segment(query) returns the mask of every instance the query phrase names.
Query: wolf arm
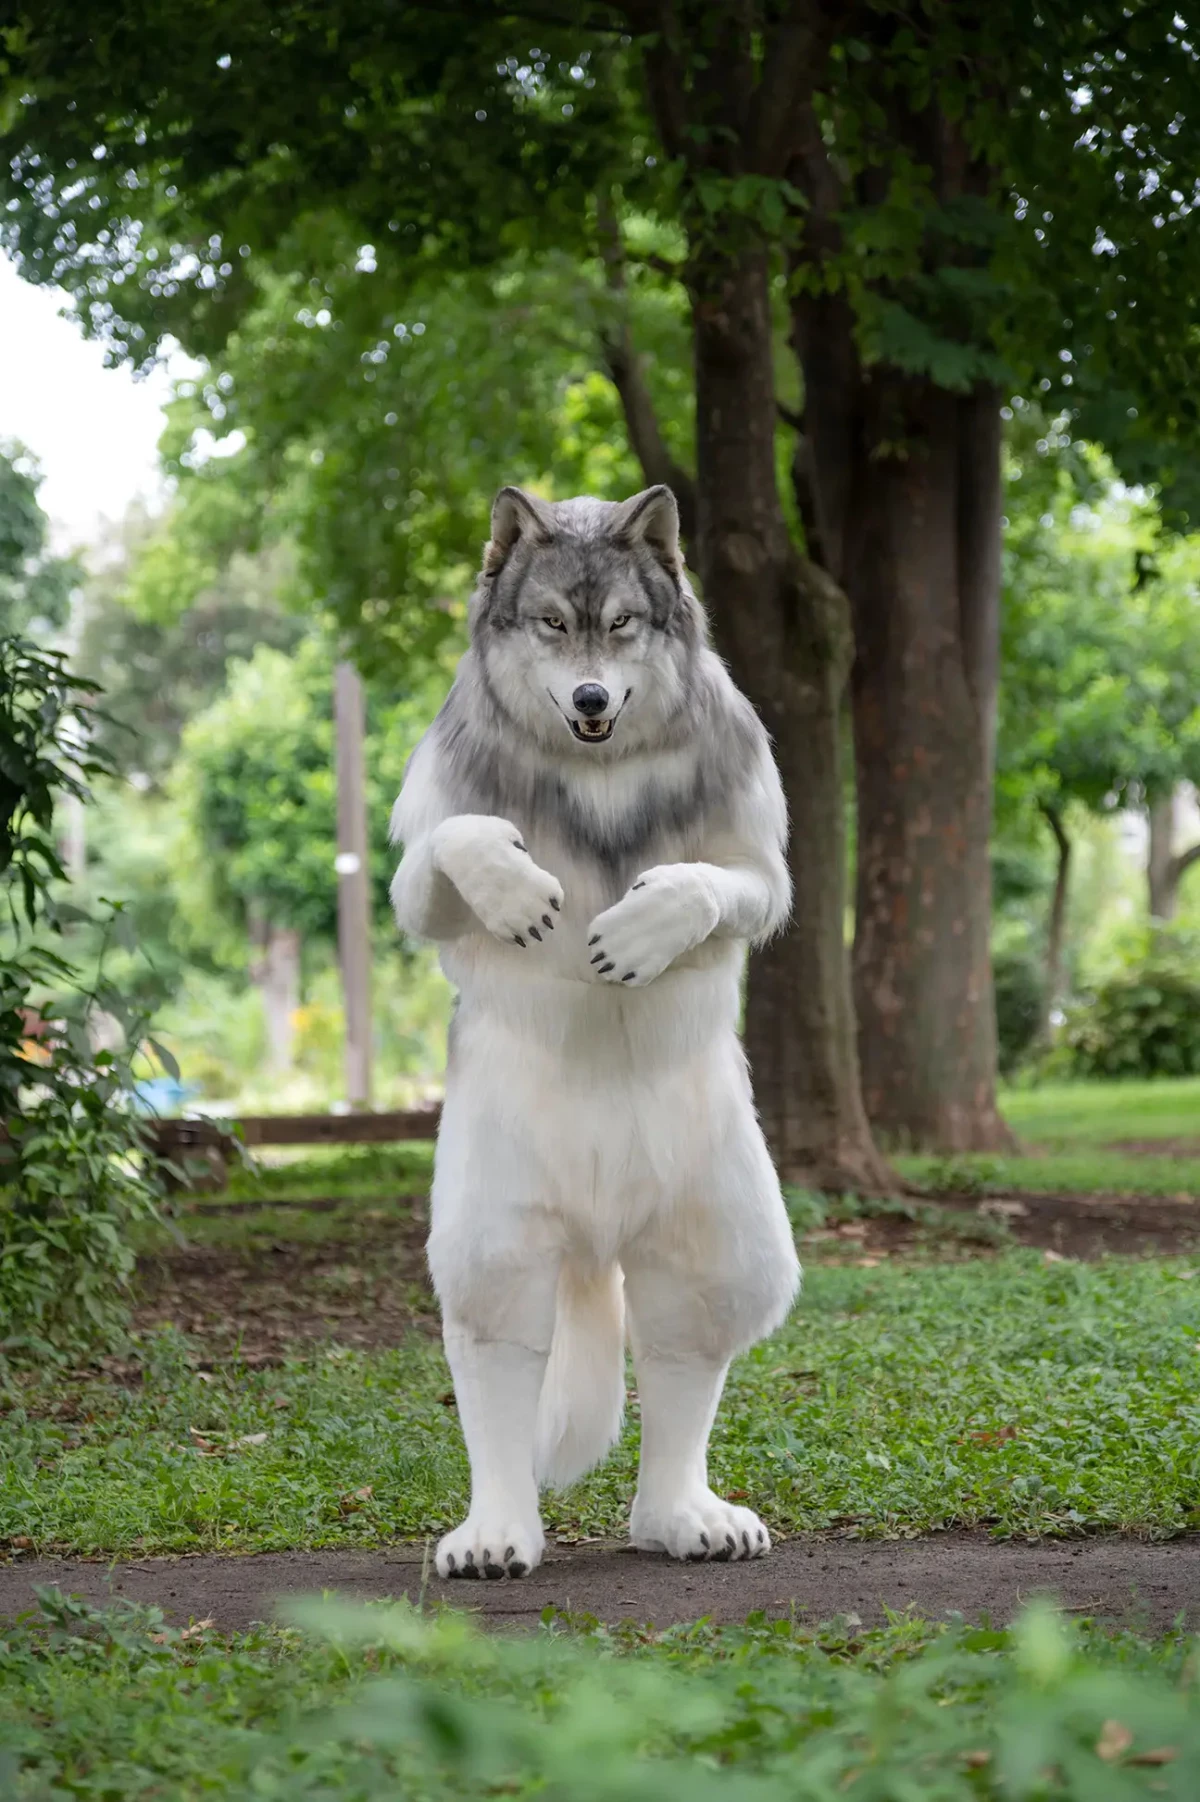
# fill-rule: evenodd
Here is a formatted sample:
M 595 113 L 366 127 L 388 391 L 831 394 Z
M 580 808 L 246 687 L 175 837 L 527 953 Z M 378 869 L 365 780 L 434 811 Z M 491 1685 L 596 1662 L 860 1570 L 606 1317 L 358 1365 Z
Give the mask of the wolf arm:
M 526 948 L 553 928 L 553 920 L 562 906 L 563 890 L 555 878 L 535 865 L 522 843 L 520 831 L 510 821 L 494 816 L 457 813 L 435 779 L 424 742 L 413 754 L 392 816 L 391 838 L 405 847 L 389 893 L 400 930 L 420 939 L 451 940 L 482 928 L 501 941 Z
M 653 980 L 680 957 L 711 937 L 761 942 L 783 926 L 790 910 L 791 886 L 785 855 L 787 828 L 785 804 L 777 772 L 765 741 L 749 779 L 731 799 L 723 820 L 713 826 L 701 861 L 659 865 L 642 873 L 619 902 L 594 920 L 589 930 L 589 960 L 599 978 L 638 988 Z

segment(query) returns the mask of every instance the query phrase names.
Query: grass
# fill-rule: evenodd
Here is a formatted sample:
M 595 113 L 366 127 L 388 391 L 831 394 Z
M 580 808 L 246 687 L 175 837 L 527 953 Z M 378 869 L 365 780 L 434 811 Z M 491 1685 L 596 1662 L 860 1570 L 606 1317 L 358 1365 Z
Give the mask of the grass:
M 1024 1191 L 1048 1194 L 1086 1194 L 1142 1196 L 1190 1201 L 1200 1199 L 1200 1157 L 1116 1153 L 1100 1147 L 1084 1147 L 1078 1150 L 1005 1156 L 975 1154 L 946 1157 L 901 1154 L 892 1157 L 893 1167 L 908 1180 L 937 1192 L 1010 1194 Z
M 309 1631 L 275 1630 L 223 1640 L 203 1628 L 173 1632 L 153 1612 L 121 1607 L 102 1613 L 48 1599 L 45 1614 L 0 1639 L 0 1790 L 15 1802 L 50 1802 L 50 1798 L 322 1798 L 324 1802 L 442 1802 L 443 1798 L 512 1795 L 567 1802 L 903 1802 L 1035 1797 L 1084 1802 L 1155 1796 L 1191 1798 L 1200 1769 L 1200 1722 L 1194 1643 L 1176 1634 L 1153 1645 L 1070 1626 L 1035 1608 L 1010 1633 L 897 1620 L 881 1631 L 863 1632 L 852 1617 L 814 1630 L 752 1618 L 743 1629 L 679 1628 L 659 1635 L 549 1622 L 521 1642 L 480 1639 L 459 1620 L 426 1621 L 402 1606 L 354 1610 L 308 1605 Z
M 1002 1098 L 1002 1110 L 1009 1124 L 1024 1139 L 1059 1148 L 1110 1145 L 1119 1141 L 1186 1138 L 1200 1140 L 1200 1077 L 1147 1081 L 1062 1083 L 1006 1090 Z
M 954 1524 L 986 1524 L 999 1534 L 1069 1533 L 1103 1526 L 1166 1535 L 1200 1524 L 1200 1271 L 1184 1259 L 1048 1264 L 1035 1252 L 1007 1252 L 991 1259 L 942 1265 L 814 1266 L 790 1325 L 736 1364 L 714 1438 L 713 1479 L 724 1492 L 745 1491 L 778 1531 L 839 1527 L 865 1534 L 906 1534 Z M 462 1516 L 467 1469 L 439 1346 L 416 1334 L 400 1348 L 368 1353 L 316 1349 L 278 1369 L 195 1369 L 180 1336 L 167 1331 L 148 1345 L 142 1383 L 130 1389 L 83 1377 L 66 1392 L 60 1379 L 27 1378 L 9 1397 L 0 1480 L 0 1541 L 20 1536 L 40 1549 L 122 1553 L 199 1548 L 237 1550 L 362 1543 L 437 1533 Z M 559 1532 L 622 1534 L 635 1476 L 636 1408 L 616 1454 L 584 1483 L 548 1501 L 547 1519 Z

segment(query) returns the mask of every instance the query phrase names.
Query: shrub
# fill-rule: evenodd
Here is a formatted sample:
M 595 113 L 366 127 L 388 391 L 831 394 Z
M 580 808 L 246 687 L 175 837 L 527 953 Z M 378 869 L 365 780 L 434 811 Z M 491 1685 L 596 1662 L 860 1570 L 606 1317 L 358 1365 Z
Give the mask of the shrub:
M 1151 946 L 1147 959 L 1137 968 L 1116 973 L 1095 990 L 1094 995 L 1071 1010 L 1061 1040 L 1073 1073 L 1082 1076 L 1144 1078 L 1200 1074 L 1200 966 L 1188 959 L 1181 946 L 1164 939 Z
M 1040 962 L 1027 950 L 1015 948 L 993 952 L 993 970 L 1000 1070 L 1004 1075 L 1011 1074 L 1035 1044 L 1042 1024 L 1045 1002 L 1045 975 Z
M 156 1213 L 160 1187 L 133 1102 L 132 1062 L 147 1022 L 104 977 L 104 947 L 132 937 L 121 907 L 106 904 L 97 976 L 86 986 L 65 958 L 45 948 L 43 937 L 87 916 L 54 900 L 53 884 L 64 877 L 53 838 L 54 801 L 65 793 L 86 800 L 88 779 L 107 766 L 86 752 L 86 729 L 97 721 L 90 685 L 77 682 L 60 658 L 13 637 L 0 637 L 0 907 L 7 916 L 8 942 L 0 950 L 0 1360 L 77 1354 L 115 1338 L 126 1318 L 125 1300 L 134 1257 L 129 1234 L 133 1222 Z M 124 1033 L 124 1051 L 93 1051 L 88 1021 L 99 1011 L 115 1016 Z M 55 1016 L 35 1047 L 30 1038 L 31 1017 L 45 1018 Z

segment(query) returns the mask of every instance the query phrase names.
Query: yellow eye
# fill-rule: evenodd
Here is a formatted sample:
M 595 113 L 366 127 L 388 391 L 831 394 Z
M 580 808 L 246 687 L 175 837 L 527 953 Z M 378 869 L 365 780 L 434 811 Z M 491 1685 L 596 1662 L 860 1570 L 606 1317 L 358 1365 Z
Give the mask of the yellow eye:
M 610 631 L 618 630 L 630 623 L 632 616 L 627 613 L 618 616 L 611 621 Z
M 565 623 L 561 617 L 556 615 L 544 616 L 542 623 L 546 625 L 553 630 L 565 632 L 566 628 Z

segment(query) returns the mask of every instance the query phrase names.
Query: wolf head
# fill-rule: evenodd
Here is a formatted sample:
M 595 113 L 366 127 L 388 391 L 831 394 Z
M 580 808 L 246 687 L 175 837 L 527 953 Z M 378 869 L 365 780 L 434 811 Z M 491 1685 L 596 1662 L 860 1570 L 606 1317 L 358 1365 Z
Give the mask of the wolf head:
M 616 505 L 585 497 L 552 504 L 512 487 L 501 490 L 493 507 L 491 537 L 471 609 L 472 641 L 487 688 L 505 717 L 546 747 L 590 758 L 618 756 L 656 741 L 686 707 L 690 671 L 706 637 L 703 613 L 682 571 L 676 502 L 669 489 L 660 484 Z

